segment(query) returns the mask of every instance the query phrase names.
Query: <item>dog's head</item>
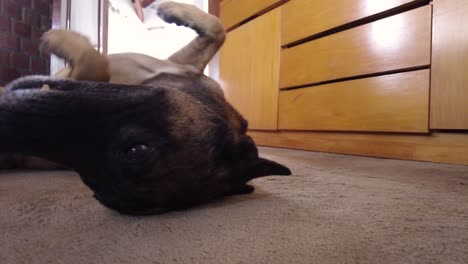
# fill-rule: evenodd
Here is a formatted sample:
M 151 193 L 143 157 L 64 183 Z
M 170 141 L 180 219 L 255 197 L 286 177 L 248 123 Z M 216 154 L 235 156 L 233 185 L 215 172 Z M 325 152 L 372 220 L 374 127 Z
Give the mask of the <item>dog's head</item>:
M 194 205 L 223 195 L 253 191 L 246 183 L 253 178 L 270 175 L 290 175 L 290 170 L 279 164 L 259 157 L 256 146 L 250 137 L 246 135 L 247 123 L 242 117 L 224 98 L 217 84 L 207 77 L 199 76 L 184 77 L 168 75 L 162 75 L 151 82 L 151 87 L 118 85 L 105 83 L 70 81 L 39 77 L 30 77 L 18 80 L 8 85 L 6 90 L 0 96 L 0 152 L 17 152 L 38 156 L 61 163 L 77 171 L 85 184 L 93 190 L 97 199 L 103 204 L 122 213 L 135 214 L 151 214 Z

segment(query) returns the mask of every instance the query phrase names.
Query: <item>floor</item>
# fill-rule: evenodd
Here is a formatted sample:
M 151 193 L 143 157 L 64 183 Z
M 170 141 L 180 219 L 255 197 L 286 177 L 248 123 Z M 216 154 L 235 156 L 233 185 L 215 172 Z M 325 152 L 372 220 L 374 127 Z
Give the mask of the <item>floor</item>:
M 392 160 L 266 148 L 262 148 L 261 155 L 288 165 L 294 173 L 289 177 L 270 177 L 253 181 L 258 190 L 251 195 L 231 197 L 188 210 L 147 217 L 132 217 L 120 215 L 101 206 L 91 197 L 91 193 L 80 181 L 75 173 L 64 171 L 34 172 L 0 172 L 0 263 L 221 263 L 420 263 L 468 263 L 468 166 L 462 166 Z

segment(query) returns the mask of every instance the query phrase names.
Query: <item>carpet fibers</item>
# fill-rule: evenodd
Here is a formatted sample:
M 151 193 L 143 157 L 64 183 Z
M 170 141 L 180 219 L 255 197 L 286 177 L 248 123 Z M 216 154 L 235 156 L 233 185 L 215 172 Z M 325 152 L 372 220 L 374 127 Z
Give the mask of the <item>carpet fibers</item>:
M 20 171 L 0 173 L 0 264 L 19 263 L 202 263 L 206 264 L 257 263 L 468 263 L 468 166 L 462 166 L 381 159 L 267 148 L 261 148 L 262 156 L 284 163 L 292 169 L 293 175 L 289 177 L 270 177 L 252 181 L 257 189 L 254 194 L 230 197 L 191 209 L 147 217 L 124 216 L 105 208 L 96 202 L 75 173 L 66 171 Z

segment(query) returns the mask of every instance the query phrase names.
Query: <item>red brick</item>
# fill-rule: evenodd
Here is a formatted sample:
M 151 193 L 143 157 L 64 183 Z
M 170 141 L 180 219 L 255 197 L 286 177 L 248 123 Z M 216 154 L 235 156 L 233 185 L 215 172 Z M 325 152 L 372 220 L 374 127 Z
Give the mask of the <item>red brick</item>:
M 16 1 L 20 6 L 25 7 L 30 7 L 31 5 L 31 1 L 29 0 L 16 0 Z
M 11 17 L 16 19 L 20 19 L 21 17 L 21 11 L 20 7 L 15 1 L 11 0 L 3 0 L 1 1 L 3 13 L 4 16 Z
M 25 54 L 34 55 L 39 55 L 39 48 L 40 44 L 39 41 L 33 41 L 26 39 L 22 39 L 21 42 L 21 51 L 27 53 Z
M 6 16 L 0 16 L 0 30 L 3 31 L 10 31 L 10 21 L 9 21 L 10 19 Z
M 4 50 L 0 50 L 0 65 L 5 65 L 5 66 L 9 65 L 9 52 L 8 52 Z
M 49 30 L 51 28 L 52 20 L 51 21 L 50 17 L 44 17 L 44 15 L 41 19 L 41 29 L 45 30 Z
M 41 17 L 39 13 L 34 11 L 34 10 L 29 9 L 25 8 L 23 9 L 22 20 L 23 22 L 32 26 L 39 27 L 41 27 Z
M 8 33 L 2 32 L 0 32 L 0 48 L 7 49 L 17 50 L 18 48 L 18 38 Z
M 52 54 L 46 49 L 40 49 L 40 57 L 45 59 L 50 57 Z
M 32 6 L 34 10 L 38 11 L 41 15 L 49 17 L 50 15 L 50 7 L 51 2 L 50 1 L 38 0 L 32 0 Z
M 12 53 L 14 54 L 10 54 L 10 65 L 17 68 L 24 69 L 29 69 L 30 67 L 30 57 L 26 55 L 18 53 Z
M 9 68 L 0 67 L 0 85 L 4 85 L 16 79 L 21 76 L 19 72 L 15 69 Z
M 49 68 L 48 61 L 42 58 L 38 58 L 35 57 L 31 58 L 31 69 L 33 74 L 48 74 L 50 70 Z
M 31 38 L 34 40 L 40 40 L 40 39 L 45 31 L 41 29 L 36 27 L 32 27 L 32 34 Z
M 25 76 L 32 75 L 36 74 L 32 71 L 28 70 L 20 70 L 22 71 L 18 71 L 20 72 L 20 76 Z
M 31 25 L 26 24 L 21 22 L 14 22 L 13 27 L 13 32 L 18 35 L 26 38 L 30 38 L 31 36 Z

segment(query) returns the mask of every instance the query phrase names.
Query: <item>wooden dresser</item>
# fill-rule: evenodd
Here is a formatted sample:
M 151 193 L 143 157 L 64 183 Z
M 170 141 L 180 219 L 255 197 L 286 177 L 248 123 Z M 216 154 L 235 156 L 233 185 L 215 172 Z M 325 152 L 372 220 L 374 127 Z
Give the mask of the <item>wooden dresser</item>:
M 402 159 L 464 164 L 468 164 L 468 30 L 464 29 L 468 22 L 468 0 L 435 1 L 409 0 L 288 0 L 223 0 L 220 4 L 220 17 L 228 31 L 227 40 L 219 55 L 219 79 L 230 102 L 249 120 L 250 134 L 259 145 Z

